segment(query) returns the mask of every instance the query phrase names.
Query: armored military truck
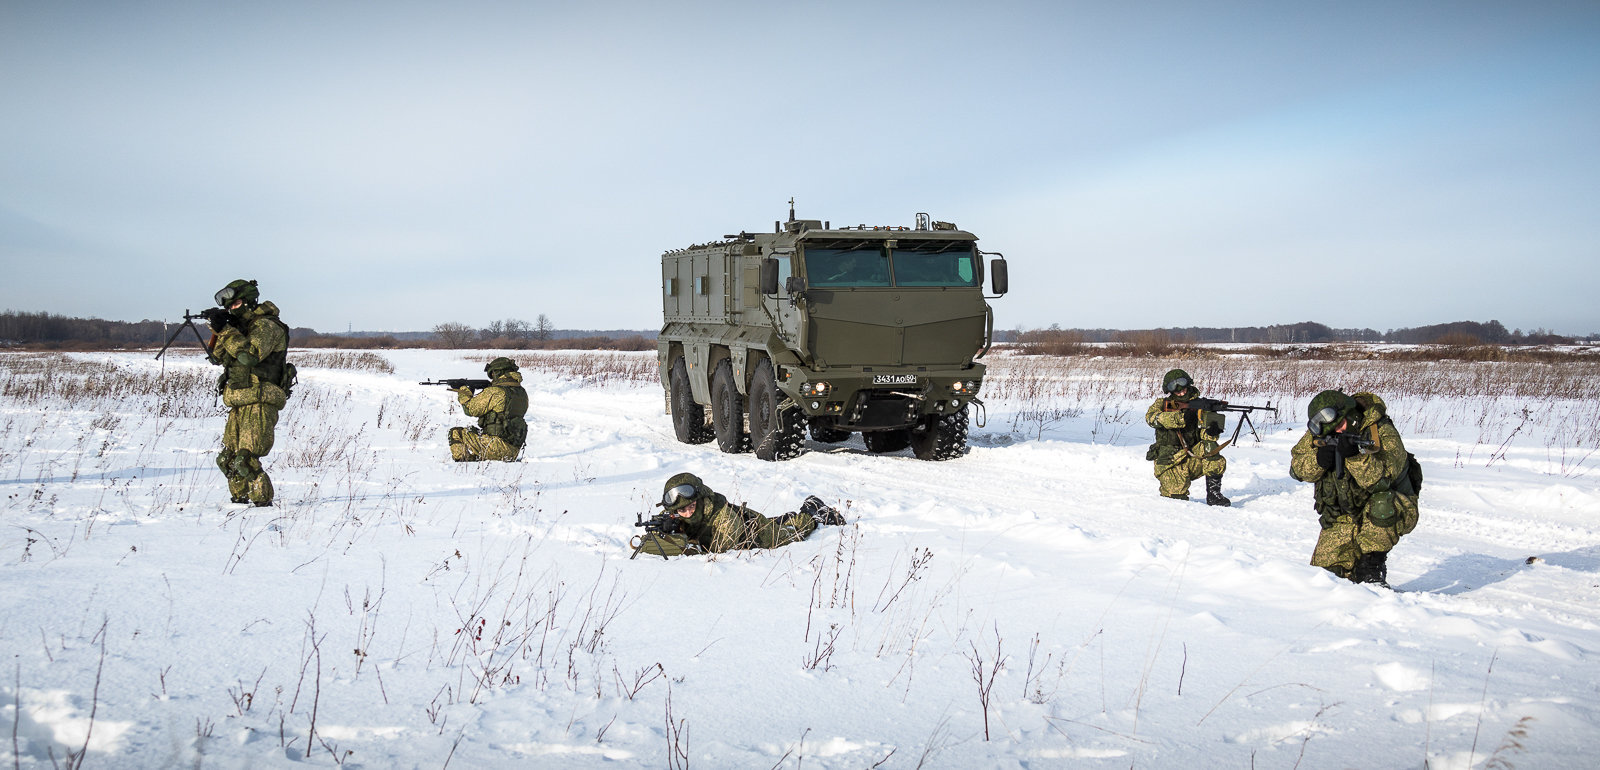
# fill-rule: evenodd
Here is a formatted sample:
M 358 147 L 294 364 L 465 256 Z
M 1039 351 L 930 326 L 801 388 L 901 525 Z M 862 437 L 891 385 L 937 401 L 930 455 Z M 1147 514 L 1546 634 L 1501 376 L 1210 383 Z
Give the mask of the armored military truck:
M 977 402 L 985 367 L 977 361 L 990 349 L 994 316 L 984 294 L 984 257 L 992 257 L 988 279 L 996 298 L 1008 289 L 1004 256 L 978 250 L 976 235 L 919 213 L 913 226 L 832 226 L 826 221 L 795 219 L 792 200 L 787 222 L 775 221 L 772 234 L 741 233 L 662 254 L 663 325 L 657 341 L 660 376 L 677 439 L 690 444 L 715 440 L 724 453 L 753 452 L 762 460 L 788 460 L 804 452 L 806 431 L 817 442 L 837 443 L 859 432 L 867 449 L 878 454 L 911 448 L 917 458 L 949 460 L 967 452 L 969 405 Z

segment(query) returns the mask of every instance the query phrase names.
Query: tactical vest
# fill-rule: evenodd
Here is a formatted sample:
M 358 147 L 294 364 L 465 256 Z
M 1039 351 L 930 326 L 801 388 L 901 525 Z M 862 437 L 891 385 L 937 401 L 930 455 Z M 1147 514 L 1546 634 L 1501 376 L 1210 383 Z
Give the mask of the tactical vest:
M 1407 452 L 1406 465 L 1397 479 L 1390 479 L 1371 490 L 1361 487 L 1346 472 L 1337 478 L 1334 471 L 1328 471 L 1314 485 L 1315 510 L 1326 515 L 1359 515 L 1376 495 L 1402 494 L 1415 500 L 1419 496 L 1422 482 L 1422 470 L 1413 453 Z M 1363 430 L 1376 442 L 1380 427 L 1393 425 L 1393 420 L 1386 414 L 1386 407 L 1380 400 L 1361 398 L 1371 394 L 1358 394 L 1357 402 L 1364 409 L 1377 408 L 1381 418 Z M 1382 507 L 1392 511 L 1393 504 L 1387 496 Z M 1387 522 L 1379 522 L 1387 527 Z
M 1201 440 L 1200 426 L 1192 425 L 1177 429 L 1159 427 L 1155 429 L 1155 460 L 1161 463 L 1170 463 L 1180 449 L 1187 449 L 1192 450 Z
M 484 434 L 497 437 L 513 446 L 522 447 L 526 439 L 527 425 L 524 417 L 530 403 L 525 389 L 518 385 L 496 385 L 489 386 L 501 390 L 505 397 L 505 411 L 491 411 L 479 417 L 478 422 L 480 429 Z

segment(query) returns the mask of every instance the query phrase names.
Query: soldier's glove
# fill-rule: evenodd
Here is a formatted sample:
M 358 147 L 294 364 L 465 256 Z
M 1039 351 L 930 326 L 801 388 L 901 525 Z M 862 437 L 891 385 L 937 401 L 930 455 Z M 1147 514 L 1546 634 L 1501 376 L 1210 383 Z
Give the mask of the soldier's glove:
M 231 316 L 225 309 L 218 307 L 203 309 L 200 314 L 206 319 L 211 329 L 215 333 L 219 333 L 225 329 L 230 324 Z
M 842 515 L 835 509 L 827 505 L 815 496 L 808 496 L 800 507 L 799 512 L 811 516 L 819 525 L 830 526 L 841 526 L 846 523 Z
M 1328 471 L 1334 470 L 1336 462 L 1335 450 L 1333 446 L 1324 445 L 1320 446 L 1316 449 L 1315 458 L 1317 463 L 1323 470 Z
M 1356 441 L 1340 441 L 1336 443 L 1338 454 L 1344 458 L 1349 458 L 1355 456 L 1360 453 L 1360 448 Z
M 1197 426 L 1200 424 L 1199 419 L 1198 409 L 1191 407 L 1182 410 L 1182 414 L 1184 419 L 1183 426 L 1186 427 Z

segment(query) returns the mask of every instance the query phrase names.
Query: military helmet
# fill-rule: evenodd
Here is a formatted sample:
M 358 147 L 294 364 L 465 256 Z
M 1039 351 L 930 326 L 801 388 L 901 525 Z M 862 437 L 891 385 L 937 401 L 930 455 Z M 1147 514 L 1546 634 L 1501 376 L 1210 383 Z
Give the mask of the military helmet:
M 242 300 L 248 305 L 256 305 L 260 294 L 256 280 L 239 279 L 229 283 L 215 294 L 214 298 L 218 306 L 227 307 L 237 300 Z
M 492 378 L 497 378 L 505 373 L 518 371 L 518 366 L 514 361 L 506 357 L 499 357 L 489 362 L 485 367 L 485 371 Z
M 664 485 L 662 498 L 658 505 L 668 511 L 676 511 L 690 504 L 705 492 L 703 481 L 696 475 L 689 473 L 679 473 L 669 478 Z
M 1319 436 L 1330 431 L 1341 419 L 1353 417 L 1360 408 L 1359 404 L 1350 396 L 1338 390 L 1330 389 L 1321 392 L 1314 396 L 1308 406 L 1308 430 L 1312 435 Z
M 1174 394 L 1179 393 L 1193 384 L 1193 380 L 1184 370 L 1178 369 L 1173 369 L 1164 376 L 1162 385 L 1163 391 L 1169 394 Z

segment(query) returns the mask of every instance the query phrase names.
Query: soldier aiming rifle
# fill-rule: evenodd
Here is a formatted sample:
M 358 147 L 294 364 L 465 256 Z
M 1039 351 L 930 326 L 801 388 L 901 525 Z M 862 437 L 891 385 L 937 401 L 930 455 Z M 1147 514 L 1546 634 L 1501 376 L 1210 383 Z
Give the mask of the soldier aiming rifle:
M 458 401 L 467 416 L 477 418 L 478 426 L 451 428 L 448 434 L 450 452 L 456 463 L 489 460 L 515 461 L 521 453 L 527 434 L 526 414 L 529 402 L 517 364 L 509 358 L 498 357 L 484 367 L 490 379 L 457 378 L 425 381 L 421 385 L 445 385 L 455 390 Z
M 1202 477 L 1206 478 L 1206 503 L 1215 506 L 1229 506 L 1232 502 L 1222 494 L 1221 483 L 1227 464 L 1220 452 L 1236 440 L 1243 426 L 1248 423 L 1258 439 L 1250 414 L 1258 410 L 1277 412 L 1271 404 L 1264 406 L 1235 405 L 1217 399 L 1201 398 L 1198 386 L 1184 370 L 1174 368 L 1163 377 L 1162 388 L 1166 395 L 1152 403 L 1146 414 L 1146 423 L 1155 429 L 1156 441 L 1148 449 L 1146 459 L 1154 462 L 1154 474 L 1159 482 L 1161 496 L 1187 501 L 1191 481 Z M 1227 442 L 1217 443 L 1227 423 L 1223 412 L 1238 412 L 1242 415 L 1231 438 Z

